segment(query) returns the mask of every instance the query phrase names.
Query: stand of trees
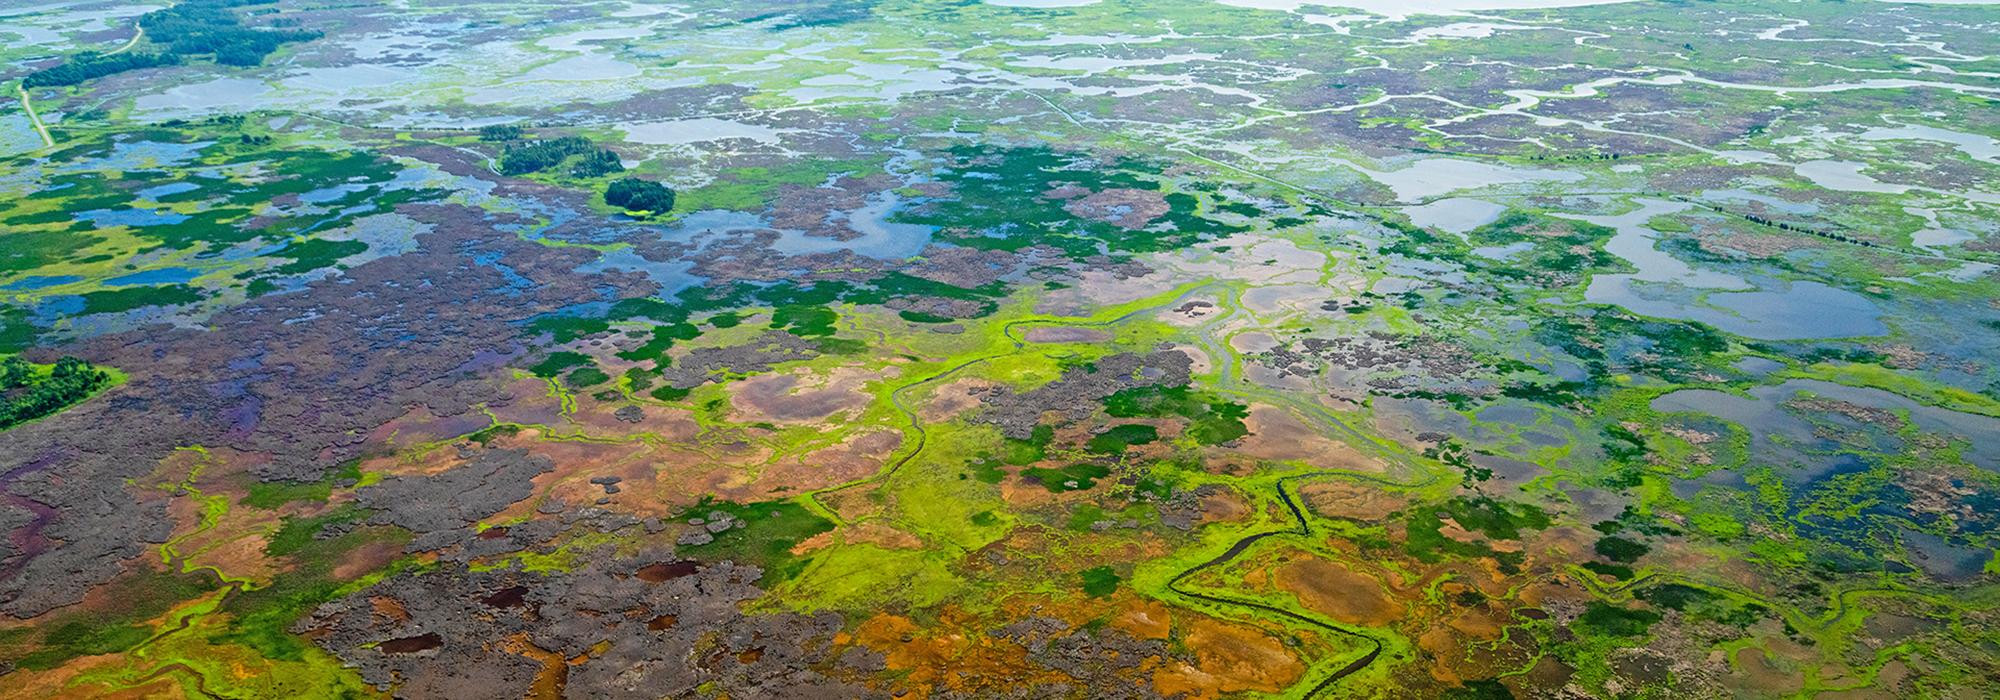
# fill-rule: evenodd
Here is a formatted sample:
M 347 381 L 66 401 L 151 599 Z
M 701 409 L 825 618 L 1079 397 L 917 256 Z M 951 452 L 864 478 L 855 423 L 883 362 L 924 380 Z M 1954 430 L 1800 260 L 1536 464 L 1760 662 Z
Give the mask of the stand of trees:
M 560 165 L 573 156 L 583 155 L 570 169 L 570 175 L 581 178 L 590 178 L 623 171 L 624 167 L 618 155 L 610 150 L 597 148 L 586 137 L 570 136 L 530 142 L 508 147 L 504 150 L 499 161 L 499 169 L 502 174 L 516 176 L 546 170 Z
M 243 27 L 234 7 L 268 4 L 276 0 L 185 0 L 179 4 L 141 16 L 138 23 L 152 43 L 166 47 L 164 51 L 148 53 L 133 52 L 111 55 L 88 52 L 78 54 L 62 64 L 33 73 L 23 79 L 26 87 L 66 86 L 125 71 L 181 63 L 184 56 L 212 55 L 218 63 L 236 66 L 256 66 L 283 44 L 312 40 L 324 36 L 320 31 L 292 29 L 267 29 Z
M 503 151 L 499 164 L 500 173 L 507 175 L 522 175 L 547 169 L 559 164 L 570 156 L 588 151 L 594 146 L 587 138 L 571 136 L 530 142 L 522 145 L 508 147 Z
M 607 203 L 632 211 L 648 211 L 658 213 L 664 213 L 672 210 L 675 203 L 675 192 L 661 183 L 637 178 L 628 177 L 611 182 L 604 194 Z
M 607 149 L 599 149 L 586 154 L 571 170 L 572 175 L 581 178 L 591 178 L 624 171 L 624 167 L 621 160 L 617 154 Z
M 26 422 L 53 414 L 88 397 L 109 384 L 112 378 L 108 373 L 74 357 L 64 357 L 58 360 L 46 376 L 40 376 L 32 365 L 15 356 L 0 363 L 0 431 Z
M 142 16 L 139 22 L 152 41 L 168 45 L 171 52 L 179 55 L 212 54 L 219 63 L 240 66 L 255 66 L 282 44 L 316 39 L 324 35 L 319 31 L 284 29 L 261 29 L 241 27 L 234 7 L 267 4 L 275 0 L 187 0 L 179 4 Z
M 490 142 L 508 142 L 518 140 L 523 136 L 524 130 L 519 125 L 490 125 L 479 128 L 479 140 Z
M 29 88 L 76 85 L 95 78 L 126 71 L 181 63 L 180 56 L 169 53 L 128 53 L 113 55 L 105 55 L 94 52 L 84 52 L 59 65 L 38 71 L 25 77 L 22 83 Z

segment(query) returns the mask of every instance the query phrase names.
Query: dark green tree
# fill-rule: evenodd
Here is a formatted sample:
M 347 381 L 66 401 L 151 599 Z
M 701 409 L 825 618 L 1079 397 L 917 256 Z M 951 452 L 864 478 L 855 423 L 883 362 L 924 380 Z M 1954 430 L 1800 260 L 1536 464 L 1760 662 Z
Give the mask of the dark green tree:
M 633 211 L 648 211 L 658 213 L 669 212 L 674 208 L 676 197 L 674 191 L 661 183 L 628 176 L 610 183 L 605 192 L 605 200 L 609 204 Z

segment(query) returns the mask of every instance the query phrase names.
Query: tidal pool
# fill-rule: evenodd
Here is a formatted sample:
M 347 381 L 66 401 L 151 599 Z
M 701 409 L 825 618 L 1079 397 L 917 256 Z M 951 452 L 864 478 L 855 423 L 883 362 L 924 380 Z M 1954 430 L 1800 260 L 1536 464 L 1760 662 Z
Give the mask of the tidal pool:
M 1407 39 L 1411 41 L 1424 41 L 1438 39 L 1465 39 L 1488 38 L 1501 31 L 1536 29 L 1535 25 L 1504 24 L 1481 22 L 1464 22 L 1420 29 L 1410 34 Z
M 1863 172 L 1868 164 L 1852 161 L 1812 160 L 1794 166 L 1795 173 L 1810 180 L 1817 186 L 1840 191 L 1889 194 L 1901 194 L 1910 191 L 1910 186 L 1881 182 Z
M 1573 182 L 1582 180 L 1584 176 L 1573 172 L 1516 167 L 1449 158 L 1432 157 L 1413 160 L 1395 170 L 1376 170 L 1352 163 L 1348 164 L 1372 179 L 1389 187 L 1399 201 L 1414 202 L 1458 191 L 1498 185 L 1552 181 L 1557 182 Z
M 1399 19 L 1418 14 L 1432 14 L 1449 15 L 1486 11 L 1526 9 L 1559 8 L 1622 3 L 1631 0 L 1219 0 L 1222 4 L 1260 9 L 1296 11 L 1307 5 L 1352 8 L 1392 18 Z
M 634 64 L 598 52 L 592 52 L 570 57 L 537 67 L 524 75 L 523 79 L 547 81 L 578 81 L 611 80 L 637 77 L 643 74 L 643 70 Z
M 289 89 L 346 95 L 351 89 L 378 87 L 416 80 L 419 76 L 415 71 L 399 67 L 364 64 L 310 68 L 278 81 L 282 86 Z
M 68 275 L 58 275 L 54 276 L 31 276 L 22 278 L 4 286 L 0 286 L 0 290 L 17 291 L 31 291 L 78 282 L 82 280 L 82 276 Z
M 127 208 L 129 209 L 105 209 L 88 211 L 77 213 L 75 217 L 101 227 L 119 226 L 146 227 L 178 224 L 187 220 L 189 216 L 166 211 L 147 209 Z
M 175 182 L 143 189 L 135 193 L 138 198 L 146 200 L 155 200 L 159 198 L 196 190 L 201 188 L 197 184 L 186 182 Z
M 166 267 L 129 274 L 105 280 L 103 285 L 113 287 L 173 284 L 189 282 L 203 274 L 200 270 L 183 267 Z
M 182 113 L 201 112 L 222 109 L 247 109 L 257 105 L 259 98 L 271 92 L 271 87 L 260 81 L 240 78 L 220 78 L 206 82 L 177 86 L 160 93 L 140 96 L 133 102 L 137 111 Z
M 847 240 L 809 236 L 799 231 L 780 231 L 780 238 L 771 245 L 776 250 L 791 256 L 844 250 L 879 259 L 905 259 L 916 255 L 929 244 L 935 227 L 924 225 L 888 222 L 887 218 L 903 205 L 902 200 L 891 192 L 872 196 L 866 205 L 847 214 L 847 227 L 863 235 Z
M 688 260 L 675 260 L 663 262 L 648 260 L 627 249 L 602 252 L 597 260 L 577 268 L 579 272 L 596 273 L 616 270 L 642 273 L 660 286 L 659 296 L 670 297 L 682 290 L 705 281 L 703 277 L 691 274 L 693 263 Z
M 1405 207 L 1401 210 L 1408 216 L 1413 224 L 1421 227 L 1434 228 L 1461 236 L 1495 220 L 1506 211 L 1506 206 L 1497 203 L 1471 198 L 1445 198 L 1419 206 Z
M 1593 216 L 1562 214 L 1558 216 L 1609 227 L 1617 231 L 1605 249 L 1635 265 L 1637 273 L 1594 276 L 1584 295 L 1587 301 L 1617 305 L 1640 314 L 1662 318 L 1699 321 L 1738 335 L 1765 340 L 1785 340 L 1876 336 L 1887 332 L 1878 307 L 1861 295 L 1813 281 L 1749 280 L 1737 276 L 1692 266 L 1655 246 L 1657 234 L 1643 224 L 1652 218 L 1688 209 L 1687 203 L 1641 198 L 1639 210 L 1615 216 Z
M 1056 8 L 1077 7 L 1095 4 L 1100 0 L 985 0 L 986 4 L 1005 7 L 1030 8 Z
M 629 142 L 651 145 L 680 145 L 734 139 L 746 139 L 765 145 L 777 144 L 784 133 L 794 131 L 736 121 L 713 118 L 697 118 L 681 120 L 625 124 L 619 127 Z
M 1907 413 L 1909 420 L 1924 431 L 1952 436 L 1964 442 L 1963 459 L 1984 469 L 2000 471 L 2000 419 L 1928 406 L 1890 392 L 1808 379 L 1792 379 L 1777 385 L 1751 388 L 1749 398 L 1715 390 L 1697 389 L 1680 390 L 1653 399 L 1652 409 L 1665 413 L 1687 412 L 1708 414 L 1744 426 L 1752 435 L 1753 449 L 1762 451 L 1762 458 L 1781 464 L 1793 462 L 1830 469 L 1832 465 L 1824 456 L 1814 457 L 1809 452 L 1832 453 L 1840 444 L 1820 434 L 1814 425 L 1781 406 L 1785 402 L 1802 394 L 1848 402 L 1852 404 Z M 1877 446 L 1886 452 L 1901 449 L 1897 444 Z

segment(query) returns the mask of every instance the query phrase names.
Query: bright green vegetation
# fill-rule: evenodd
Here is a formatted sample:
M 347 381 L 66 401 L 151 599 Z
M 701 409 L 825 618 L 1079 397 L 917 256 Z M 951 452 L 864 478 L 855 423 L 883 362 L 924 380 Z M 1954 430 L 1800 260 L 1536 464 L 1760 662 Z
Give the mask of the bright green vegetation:
M 1190 697 L 1992 697 L 2000 579 L 2000 246 L 1990 142 L 1993 8 L 1932 3 L 1628 3 L 1363 19 L 1359 8 L 1256 9 L 1204 0 L 1018 7 L 988 2 L 699 3 L 657 15 L 638 5 L 323 5 L 194 0 L 86 30 L 43 10 L 8 17 L 63 43 L 0 47 L 16 65 L 67 57 L 22 79 L 0 161 L 0 353 L 117 357 L 123 371 L 5 360 L 3 397 L 38 424 L 6 435 L 118 451 L 127 478 L 84 483 L 59 460 L 1 484 L 10 504 L 40 503 L 48 483 L 164 509 L 171 534 L 96 583 L 91 598 L 0 631 L 0 661 L 30 694 L 370 695 L 356 668 L 384 659 L 440 677 L 553 658 L 570 695 L 647 669 L 594 667 L 667 651 L 706 670 L 687 696 L 779 694 L 760 662 L 882 694 L 989 695 L 1029 687 Z M 750 565 L 763 571 L 685 655 L 663 635 L 555 650 L 535 647 L 574 618 L 496 607 L 506 633 L 394 659 L 376 643 L 431 600 L 378 582 L 561 582 L 596 591 L 639 587 L 620 562 L 668 550 L 693 577 Z M 553 472 L 490 487 L 511 497 L 440 545 L 356 504 L 370 479 L 429 478 L 495 449 L 551 460 Z M 173 445 L 134 446 L 67 421 L 186 395 Z M 506 286 L 375 302 L 476 268 L 508 271 Z M 300 620 L 347 609 L 376 635 L 360 645 L 301 631 Z M 1114 377 L 1100 368 L 1173 349 L 1186 352 L 1191 379 L 1161 387 L 1157 364 Z M 26 549 L 74 546 L 73 534 L 38 521 L 7 535 Z M 368 30 L 286 51 L 318 19 Z M 815 614 L 803 659 L 768 634 Z M 606 630 L 659 612 L 621 603 L 581 628 Z M 295 481 L 261 479 L 267 465 L 313 465 Z M 193 444 L 215 445 L 214 459 L 184 470 Z M 335 338 L 342 357 L 293 357 Z M 741 645 L 736 612 L 766 635 Z
M 323 503 L 329 500 L 335 488 L 342 485 L 351 485 L 363 478 L 357 461 L 353 461 L 339 469 L 328 473 L 326 477 L 316 482 L 299 482 L 276 480 L 258 480 L 249 482 L 245 487 L 246 495 L 239 501 L 242 505 L 274 511 L 290 503 Z
M 21 668 L 40 670 L 54 668 L 75 657 L 125 651 L 152 637 L 155 631 L 145 623 L 183 601 L 206 594 L 215 589 L 214 581 L 199 574 L 166 574 L 149 572 L 113 583 L 114 589 L 106 591 L 107 599 L 119 601 L 117 609 L 100 612 L 80 611 L 60 615 L 37 639 L 33 629 L 19 628 L 1 634 L 15 637 L 0 636 L 0 661 L 10 661 Z M 19 656 L 12 655 L 30 639 L 37 641 L 39 649 Z
M 85 400 L 117 382 L 112 374 L 75 357 L 61 357 L 54 365 L 36 366 L 18 357 L 8 357 L 0 361 L 0 431 L 51 415 Z
M 273 539 L 266 553 L 287 558 L 296 567 L 275 577 L 270 585 L 237 591 L 220 608 L 233 616 L 227 630 L 211 638 L 211 642 L 242 644 L 273 660 L 292 661 L 303 659 L 311 647 L 285 631 L 290 624 L 311 609 L 357 586 L 334 578 L 333 569 L 345 554 L 372 542 L 402 543 L 409 538 L 408 532 L 395 528 L 361 527 L 332 538 L 319 539 L 312 536 L 339 518 L 360 519 L 359 514 L 343 515 L 334 514 L 304 521 L 289 533 L 283 530 Z
M 678 551 L 685 555 L 703 559 L 737 561 L 763 568 L 765 581 L 781 581 L 797 574 L 805 562 L 794 557 L 789 551 L 803 540 L 833 530 L 834 524 L 793 502 L 775 501 L 746 504 L 703 502 L 682 513 L 681 520 L 692 518 L 712 519 L 712 513 L 724 513 L 737 525 L 712 534 L 713 540 L 705 544 L 680 547 Z
M 1248 434 L 1248 430 L 1242 419 L 1248 416 L 1248 406 L 1195 392 L 1186 387 L 1147 386 L 1123 390 L 1106 398 L 1104 403 L 1105 411 L 1109 416 L 1125 418 L 1148 417 L 1156 418 L 1177 417 L 1190 421 L 1185 434 L 1199 444 L 1216 445 L 1236 440 Z

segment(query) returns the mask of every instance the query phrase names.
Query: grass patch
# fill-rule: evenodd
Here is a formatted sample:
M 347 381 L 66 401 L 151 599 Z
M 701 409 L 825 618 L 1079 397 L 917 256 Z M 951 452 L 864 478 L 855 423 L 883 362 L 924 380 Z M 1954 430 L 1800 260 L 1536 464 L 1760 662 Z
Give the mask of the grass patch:
M 1090 438 L 1086 446 L 1092 452 L 1108 454 L 1118 454 L 1135 445 L 1149 444 L 1158 440 L 1157 429 L 1150 425 L 1138 424 L 1117 425 Z
M 1177 417 L 1188 420 L 1190 424 L 1185 434 L 1200 444 L 1211 445 L 1226 443 L 1248 435 L 1248 429 L 1243 420 L 1248 414 L 1247 406 L 1193 391 L 1186 387 L 1147 386 L 1124 389 L 1104 399 L 1104 409 L 1109 416 L 1125 418 L 1152 417 L 1156 418 Z
M 790 500 L 744 504 L 704 501 L 677 516 L 682 521 L 692 518 L 710 518 L 713 512 L 726 513 L 745 524 L 712 535 L 714 539 L 706 544 L 681 546 L 677 550 L 683 554 L 709 560 L 728 560 L 764 568 L 764 581 L 783 581 L 799 573 L 797 567 L 791 566 L 795 557 L 789 552 L 797 544 L 811 537 L 834 529 L 834 524 Z

